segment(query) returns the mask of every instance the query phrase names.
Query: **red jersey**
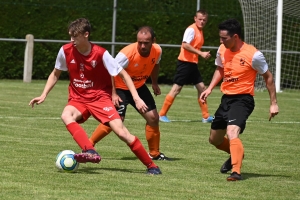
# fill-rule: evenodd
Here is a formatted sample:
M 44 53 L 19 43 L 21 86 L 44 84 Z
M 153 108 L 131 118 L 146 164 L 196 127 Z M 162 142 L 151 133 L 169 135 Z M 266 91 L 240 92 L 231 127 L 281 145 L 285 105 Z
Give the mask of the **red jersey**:
M 69 86 L 69 100 L 74 100 L 82 102 L 87 102 L 98 100 L 101 96 L 106 95 L 104 96 L 111 95 L 112 89 L 111 77 L 103 63 L 103 55 L 106 50 L 99 46 L 92 44 L 90 54 L 86 56 L 81 54 L 71 43 L 62 46 L 65 55 L 65 59 L 69 74 L 70 83 Z

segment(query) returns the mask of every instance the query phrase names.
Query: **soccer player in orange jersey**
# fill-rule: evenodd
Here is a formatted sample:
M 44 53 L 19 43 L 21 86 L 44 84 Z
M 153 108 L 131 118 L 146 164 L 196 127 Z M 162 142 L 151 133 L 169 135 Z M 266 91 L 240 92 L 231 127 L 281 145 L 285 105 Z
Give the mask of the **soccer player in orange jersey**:
M 241 172 L 242 162 L 244 155 L 244 148 L 238 134 L 242 134 L 246 126 L 246 121 L 254 109 L 255 105 L 254 98 L 254 84 L 257 73 L 263 76 L 270 98 L 269 120 L 279 113 L 279 109 L 277 103 L 275 86 L 272 74 L 269 70 L 265 58 L 262 53 L 253 46 L 242 41 L 241 36 L 242 31 L 239 22 L 234 19 L 230 19 L 219 24 L 219 34 L 221 44 L 217 52 L 215 63 L 217 67 L 210 84 L 206 90 L 201 94 L 200 98 L 204 102 L 211 93 L 214 87 L 223 79 L 221 86 L 221 90 L 223 94 L 220 105 L 215 113 L 215 117 L 211 125 L 209 142 L 217 148 L 230 154 L 229 159 L 224 163 L 220 169 L 221 173 L 226 173 L 231 170 L 231 175 L 227 177 L 227 181 L 233 181 L 242 180 Z
M 157 82 L 158 79 L 159 65 L 162 53 L 161 47 L 155 43 L 156 38 L 153 29 L 148 26 L 143 26 L 138 30 L 137 37 L 137 42 L 136 42 L 125 47 L 118 53 L 115 59 L 119 64 L 130 76 L 141 99 L 145 102 L 148 108 L 146 112 L 140 113 L 146 121 L 145 129 L 145 133 L 149 149 L 149 156 L 154 160 L 172 160 L 160 152 L 160 141 L 159 118 L 154 99 L 151 93 L 145 83 L 148 78 L 151 77 L 152 83 L 152 88 L 154 92 L 154 95 L 160 95 L 161 92 Z M 133 98 L 128 88 L 120 77 L 115 77 L 113 81 L 115 87 L 113 91 L 112 100 L 117 109 L 123 121 L 124 120 L 128 103 L 130 104 L 138 111 Z M 104 124 L 100 124 L 93 133 L 90 140 L 94 145 L 113 130 Z
M 213 117 L 209 115 L 208 108 L 206 101 L 205 103 L 201 102 L 200 98 L 200 94 L 205 90 L 205 86 L 198 68 L 198 57 L 200 56 L 205 59 L 209 59 L 211 56 L 210 52 L 205 52 L 201 51 L 201 47 L 203 46 L 204 42 L 203 29 L 207 23 L 208 17 L 208 13 L 203 10 L 198 10 L 193 18 L 195 22 L 186 29 L 184 34 L 180 52 L 177 63 L 177 71 L 174 77 L 173 81 L 173 85 L 170 91 L 166 96 L 162 107 L 159 113 L 160 121 L 165 122 L 170 122 L 169 118 L 167 117 L 167 113 L 174 101 L 176 97 L 181 91 L 185 84 L 193 83 L 198 92 L 197 99 L 199 105 L 202 112 L 202 123 L 212 123 Z
M 74 155 L 75 159 L 81 163 L 91 162 L 94 163 L 99 163 L 101 158 L 90 141 L 85 130 L 78 124 L 85 122 L 91 115 L 101 123 L 109 125 L 119 138 L 127 144 L 131 150 L 147 168 L 147 173 L 156 175 L 161 173 L 160 169 L 149 157 L 147 152 L 137 137 L 131 134 L 123 124 L 121 119 L 111 100 L 112 88 L 111 76 L 121 76 L 128 87 L 135 101 L 137 109 L 143 114 L 148 108 L 145 103 L 139 96 L 130 77 L 126 72 L 112 57 L 106 49 L 89 42 L 89 38 L 91 30 L 91 26 L 88 20 L 84 18 L 80 18 L 70 23 L 68 28 L 71 42 L 62 46 L 59 51 L 54 68 L 48 79 L 41 96 L 32 99 L 29 104 L 33 107 L 34 105 L 43 103 L 47 96 L 58 80 L 62 71 L 68 71 L 70 80 L 69 87 L 69 95 L 68 102 L 62 113 L 61 118 L 67 129 L 82 150 L 82 152 Z

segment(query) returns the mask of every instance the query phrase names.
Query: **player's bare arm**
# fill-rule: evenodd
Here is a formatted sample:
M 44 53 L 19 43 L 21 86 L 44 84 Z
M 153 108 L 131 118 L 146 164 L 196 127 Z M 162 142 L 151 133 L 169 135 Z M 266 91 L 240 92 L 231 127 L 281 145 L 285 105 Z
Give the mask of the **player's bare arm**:
M 62 71 L 55 68 L 54 69 L 50 75 L 49 76 L 47 82 L 41 95 L 38 97 L 33 98 L 29 103 L 29 106 L 32 106 L 33 109 L 34 105 L 35 104 L 39 105 L 39 104 L 43 103 L 46 98 L 48 94 L 52 89 L 58 80 L 60 75 Z
M 200 100 L 204 103 L 209 95 L 210 95 L 214 87 L 222 80 L 224 73 L 224 69 L 221 67 L 217 66 L 210 84 L 205 91 L 201 93 L 200 98 Z
M 146 104 L 144 102 L 139 96 L 130 76 L 128 74 L 123 68 L 118 75 L 122 78 L 132 95 L 133 99 L 135 102 L 136 106 L 139 111 L 139 112 L 144 113 L 148 110 L 148 108 Z
M 158 77 L 160 65 L 158 64 L 156 64 L 153 69 L 151 74 L 152 88 L 155 96 L 160 95 L 161 93 L 161 91 L 158 84 Z
M 211 56 L 210 51 L 206 52 L 202 52 L 202 51 L 196 49 L 188 43 L 184 42 L 183 41 L 182 45 L 184 49 L 195 54 L 197 54 L 203 58 L 205 59 L 209 59 Z
M 113 76 L 111 77 L 112 85 L 112 101 L 115 107 L 116 105 L 117 109 L 119 106 L 119 102 L 122 102 L 122 99 L 118 96 L 116 91 L 115 82 Z
M 276 94 L 276 90 L 274 81 L 272 73 L 268 70 L 262 75 L 265 81 L 267 90 L 268 90 L 270 98 L 270 110 L 269 121 L 279 113 L 279 108 L 277 102 Z

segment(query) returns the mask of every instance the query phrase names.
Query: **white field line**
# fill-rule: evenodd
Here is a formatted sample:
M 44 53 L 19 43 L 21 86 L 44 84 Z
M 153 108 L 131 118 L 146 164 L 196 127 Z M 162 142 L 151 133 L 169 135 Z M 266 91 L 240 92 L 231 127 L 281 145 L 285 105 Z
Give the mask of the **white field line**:
M 16 120 L 20 119 L 33 120 L 61 120 L 61 118 L 59 117 L 27 117 L 9 116 L 0 116 L 0 119 L 9 119 Z M 261 120 L 248 120 L 247 123 L 266 123 L 283 124 L 300 124 L 300 122 L 298 121 L 281 121 L 277 122 L 273 121 L 269 122 L 268 120 L 259 121 Z M 188 120 L 171 120 L 171 122 L 203 122 L 200 120 L 192 120 L 186 119 Z M 142 118 L 135 119 L 131 118 L 132 119 L 124 119 L 127 121 L 144 121 L 144 119 Z M 92 117 L 90 117 L 89 120 L 96 120 Z M 163 124 L 165 122 L 160 122 L 160 124 Z

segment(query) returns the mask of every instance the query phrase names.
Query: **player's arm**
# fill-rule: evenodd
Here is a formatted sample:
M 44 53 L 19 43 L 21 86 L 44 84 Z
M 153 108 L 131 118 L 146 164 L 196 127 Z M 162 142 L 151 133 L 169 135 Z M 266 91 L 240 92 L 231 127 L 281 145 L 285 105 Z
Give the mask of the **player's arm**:
M 136 106 L 141 113 L 145 113 L 148 109 L 147 105 L 144 102 L 139 96 L 134 84 L 131 78 L 128 74 L 123 68 L 119 73 L 118 75 L 122 78 L 129 90 L 130 91 L 134 101 L 135 101 Z
M 203 52 L 199 49 L 194 48 L 192 45 L 190 45 L 191 42 L 194 38 L 195 33 L 193 28 L 187 28 L 185 31 L 183 38 L 182 45 L 182 47 L 186 50 L 190 52 L 198 55 L 204 58 L 205 59 L 207 59 L 211 57 L 210 52 L 211 51 L 205 52 Z
M 103 63 L 106 68 L 111 76 L 114 76 L 119 75 L 122 79 L 128 88 L 131 93 L 136 105 L 137 109 L 142 113 L 146 112 L 148 108 L 146 104 L 144 102 L 139 96 L 137 91 L 131 78 L 128 74 L 118 62 L 106 51 L 103 56 L 102 61 L 103 59 Z
M 154 68 L 153 69 L 151 74 L 152 88 L 155 96 L 158 95 L 162 94 L 161 93 L 161 91 L 158 84 L 158 80 L 159 72 L 160 64 L 155 64 Z
M 66 61 L 64 51 L 62 47 L 61 47 L 58 53 L 56 60 L 55 66 L 53 70 L 49 76 L 47 80 L 46 84 L 42 93 L 39 97 L 33 98 L 29 103 L 33 108 L 35 103 L 36 105 L 43 103 L 46 98 L 48 94 L 52 89 L 58 80 L 62 71 L 67 71 L 68 69 L 66 63 Z
M 111 76 L 112 88 L 112 101 L 115 107 L 116 105 L 117 109 L 119 106 L 119 102 L 122 102 L 122 100 L 118 95 L 116 91 L 115 81 L 113 76 Z
M 205 59 L 209 59 L 211 56 L 210 51 L 204 52 L 195 48 L 188 43 L 184 42 L 182 43 L 182 47 L 186 50 L 190 52 L 198 55 Z
M 36 97 L 32 99 L 29 103 L 30 106 L 34 107 L 34 104 L 38 104 L 36 105 L 43 103 L 46 98 L 48 94 L 52 89 L 57 82 L 62 71 L 55 68 L 54 69 L 49 76 L 47 80 L 46 84 L 42 93 L 39 97 Z
M 264 79 L 266 86 L 267 89 L 269 93 L 270 99 L 270 112 L 269 121 L 279 113 L 279 109 L 277 104 L 276 89 L 273 76 L 271 72 L 268 69 L 268 65 L 264 56 L 260 51 L 258 51 L 253 55 L 252 66 L 253 68 L 258 71 L 258 73 L 262 75 Z
M 162 49 L 160 47 L 160 55 L 159 55 L 155 65 L 152 71 L 150 77 L 151 75 L 152 87 L 153 91 L 155 96 L 161 94 L 161 91 L 158 84 L 158 79 L 160 66 L 160 62 L 162 53 Z
M 223 67 L 217 66 L 210 84 L 205 91 L 202 92 L 200 96 L 200 100 L 204 103 L 209 95 L 210 95 L 215 86 L 222 80 L 224 74 L 224 70 Z
M 268 90 L 270 98 L 270 112 L 269 121 L 279 113 L 279 108 L 277 103 L 276 90 L 276 89 L 272 73 L 268 70 L 263 74 L 262 75 L 265 81 L 267 90 Z

